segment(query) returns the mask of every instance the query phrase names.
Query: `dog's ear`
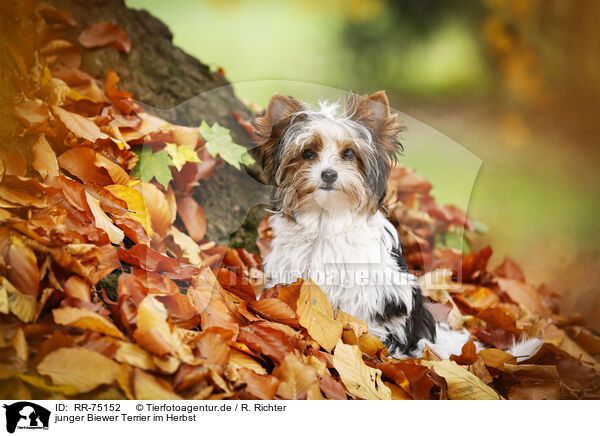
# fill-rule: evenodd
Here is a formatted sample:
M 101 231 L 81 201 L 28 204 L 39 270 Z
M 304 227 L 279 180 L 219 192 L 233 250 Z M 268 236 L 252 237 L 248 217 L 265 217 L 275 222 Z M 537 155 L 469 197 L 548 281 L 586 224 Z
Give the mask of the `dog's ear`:
M 296 112 L 300 111 L 302 108 L 302 102 L 293 97 L 289 97 L 275 92 L 271 98 L 266 109 L 264 116 L 255 119 L 254 124 L 257 131 L 261 138 L 267 139 L 272 136 L 277 125 L 287 120 Z
M 301 101 L 293 97 L 289 97 L 278 93 L 275 93 L 270 100 L 264 115 L 255 119 L 253 123 L 258 136 L 259 151 L 262 161 L 263 167 L 267 176 L 272 180 L 279 165 L 280 159 L 278 152 L 280 145 L 280 140 L 281 136 L 290 123 L 293 115 L 303 109 L 303 105 Z
M 388 99 L 384 91 L 379 91 L 369 96 L 363 96 L 352 94 L 347 98 L 347 112 L 354 121 L 361 123 L 369 128 L 377 145 L 382 148 L 383 152 L 393 159 L 397 152 L 401 151 L 402 147 L 398 140 L 397 136 L 404 127 L 398 123 L 395 114 L 391 114 Z

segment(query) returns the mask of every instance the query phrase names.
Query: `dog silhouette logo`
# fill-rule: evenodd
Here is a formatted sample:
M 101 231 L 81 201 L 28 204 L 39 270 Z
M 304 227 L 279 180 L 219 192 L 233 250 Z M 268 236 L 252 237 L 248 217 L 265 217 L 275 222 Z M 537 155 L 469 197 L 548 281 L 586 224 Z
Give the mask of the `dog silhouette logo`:
M 51 412 L 43 407 L 31 402 L 21 401 L 8 405 L 4 405 L 6 417 L 6 428 L 8 433 L 14 433 L 16 429 L 48 429 Z

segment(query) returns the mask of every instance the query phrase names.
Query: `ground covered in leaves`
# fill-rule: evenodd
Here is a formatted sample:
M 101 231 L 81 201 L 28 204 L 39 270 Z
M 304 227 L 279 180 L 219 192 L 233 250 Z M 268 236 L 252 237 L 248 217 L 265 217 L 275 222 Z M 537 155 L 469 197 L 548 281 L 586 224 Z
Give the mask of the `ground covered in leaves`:
M 14 2 L 12 38 L 5 43 L 13 59 L 11 78 L 21 92 L 12 110 L 23 126 L 14 133 L 31 143 L 30 150 L 0 151 L 0 397 L 7 399 L 51 399 L 74 398 L 115 399 L 571 399 L 600 398 L 599 364 L 600 338 L 582 324 L 581 316 L 559 316 L 559 298 L 548 285 L 530 286 L 518 266 L 508 258 L 492 271 L 488 264 L 492 248 L 470 253 L 467 242 L 476 227 L 458 208 L 438 205 L 430 195 L 431 185 L 408 168 L 394 168 L 386 206 L 404 244 L 406 261 L 419 278 L 431 312 L 454 328 L 465 328 L 487 348 L 477 351 L 472 341 L 464 345 L 462 353 L 444 361 L 428 348 L 419 359 L 394 360 L 362 321 L 340 311 L 336 314 L 318 286 L 306 279 L 264 290 L 260 256 L 242 249 L 225 248 L 205 240 L 206 222 L 202 208 L 191 195 L 199 180 L 210 179 L 215 164 L 241 165 L 252 161 L 246 150 L 232 142 L 227 130 L 217 125 L 194 128 L 173 125 L 144 112 L 129 93 L 118 88 L 119 77 L 109 68 L 103 81 L 80 70 L 80 50 L 109 45 L 127 54 L 131 45 L 125 32 L 113 23 L 98 23 L 83 31 L 77 42 L 64 39 L 60 29 L 75 24 L 71 14 L 42 3 Z M 523 362 L 504 351 L 525 334 L 545 340 L 537 355 Z M 260 224 L 257 245 L 262 255 L 269 249 L 270 230 L 265 220 Z

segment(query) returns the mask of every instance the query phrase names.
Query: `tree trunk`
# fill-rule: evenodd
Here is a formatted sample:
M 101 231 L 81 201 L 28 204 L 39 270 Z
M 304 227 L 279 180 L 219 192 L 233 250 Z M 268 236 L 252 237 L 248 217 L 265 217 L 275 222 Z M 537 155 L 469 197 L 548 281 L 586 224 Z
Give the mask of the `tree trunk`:
M 123 0 L 49 0 L 53 6 L 70 11 L 78 22 L 76 26 L 65 30 L 65 34 L 74 42 L 85 28 L 97 22 L 106 21 L 117 24 L 125 30 L 132 43 L 131 53 L 125 54 L 111 47 L 92 49 L 82 48 L 82 70 L 99 79 L 105 79 L 109 68 L 115 70 L 121 79 L 120 87 L 133 93 L 136 100 L 144 104 L 145 109 L 173 123 L 190 126 L 199 126 L 203 119 L 211 125 L 214 121 L 230 129 L 234 141 L 248 147 L 252 147 L 252 139 L 243 127 L 237 122 L 232 113 L 236 111 L 244 120 L 250 120 L 252 115 L 242 102 L 235 97 L 231 85 L 221 74 L 210 71 L 209 67 L 172 44 L 172 34 L 165 24 L 144 10 L 134 10 L 126 7 Z M 256 224 L 264 214 L 262 204 L 268 204 L 269 189 L 254 179 L 262 180 L 262 174 L 258 165 L 239 171 L 229 165 L 219 165 L 210 179 L 202 182 L 195 192 L 195 197 L 204 209 L 208 222 L 207 238 L 226 245 L 231 233 L 235 232 L 231 244 L 253 248 Z M 241 230 L 237 231 L 253 205 L 253 211 Z

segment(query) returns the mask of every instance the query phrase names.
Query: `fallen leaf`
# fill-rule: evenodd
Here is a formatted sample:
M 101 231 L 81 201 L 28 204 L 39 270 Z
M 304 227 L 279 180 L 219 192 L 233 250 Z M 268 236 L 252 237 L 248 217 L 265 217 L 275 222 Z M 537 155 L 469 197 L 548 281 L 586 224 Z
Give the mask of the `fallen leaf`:
M 288 353 L 279 366 L 272 372 L 280 381 L 277 393 L 278 396 L 285 399 L 305 399 L 312 387 L 318 386 L 319 382 L 316 371 L 310 366 L 305 365 L 294 353 Z
M 32 167 L 45 179 L 48 175 L 53 176 L 59 176 L 59 167 L 56 155 L 43 134 L 38 137 L 32 148 L 33 158 Z
M 177 211 L 186 228 L 189 235 L 194 241 L 199 242 L 204 238 L 207 227 L 206 217 L 202 208 L 192 197 L 191 195 L 177 198 Z
M 302 283 L 297 303 L 297 312 L 300 325 L 306 328 L 311 337 L 317 341 L 323 348 L 329 352 L 333 349 L 340 338 L 343 330 L 342 324 L 334 319 L 333 309 L 327 298 L 320 288 L 311 280 L 307 280 Z
M 119 365 L 112 360 L 97 352 L 82 348 L 60 348 L 48 354 L 38 365 L 37 369 L 40 374 L 49 376 L 55 384 L 73 386 L 79 392 L 88 392 L 103 384 L 110 384 L 116 379 Z
M 343 383 L 351 394 L 363 399 L 372 400 L 387 400 L 391 399 L 391 390 L 381 381 L 381 370 L 369 367 L 362 361 L 362 354 L 358 346 L 343 344 L 340 339 L 335 348 L 333 362 L 335 368 L 338 372 Z
M 80 328 L 85 330 L 89 330 L 115 337 L 120 339 L 124 339 L 124 336 L 111 321 L 95 312 L 87 309 L 66 306 L 66 307 L 57 308 L 52 311 L 54 321 L 58 324 L 67 326 Z
M 432 362 L 432 366 L 436 373 L 444 378 L 448 385 L 448 394 L 451 400 L 495 400 L 502 399 L 502 397 L 477 377 L 464 368 L 449 360 L 441 360 L 443 361 Z
M 90 48 L 94 48 L 98 47 L 111 46 L 122 52 L 129 53 L 131 49 L 131 42 L 125 31 L 117 25 L 109 22 L 98 22 L 86 28 L 79 36 L 78 40 L 83 47 Z
M 272 400 L 277 392 L 281 382 L 276 378 L 267 374 L 258 374 L 251 370 L 244 368 L 240 368 L 239 372 L 242 382 L 246 384 L 246 391 L 257 398 L 263 400 Z
M 133 373 L 133 391 L 136 400 L 182 400 L 183 398 L 173 392 L 172 388 L 166 382 L 147 373 L 146 372 L 136 368 Z
M 87 141 L 94 142 L 99 139 L 107 139 L 108 135 L 104 134 L 100 129 L 93 121 L 78 114 L 65 110 L 58 106 L 53 106 L 53 112 L 58 118 L 76 137 L 86 139 Z

